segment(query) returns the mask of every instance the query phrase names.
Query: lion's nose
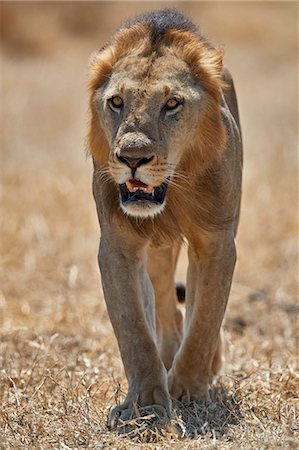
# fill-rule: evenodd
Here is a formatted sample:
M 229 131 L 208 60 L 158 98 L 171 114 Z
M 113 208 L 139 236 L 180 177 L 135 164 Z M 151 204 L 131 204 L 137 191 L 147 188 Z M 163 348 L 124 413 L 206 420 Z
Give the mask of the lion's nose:
M 146 164 L 153 160 L 154 156 L 141 158 L 136 158 L 119 156 L 117 155 L 118 160 L 122 163 L 125 164 L 135 172 L 137 168 L 141 166 L 142 165 Z

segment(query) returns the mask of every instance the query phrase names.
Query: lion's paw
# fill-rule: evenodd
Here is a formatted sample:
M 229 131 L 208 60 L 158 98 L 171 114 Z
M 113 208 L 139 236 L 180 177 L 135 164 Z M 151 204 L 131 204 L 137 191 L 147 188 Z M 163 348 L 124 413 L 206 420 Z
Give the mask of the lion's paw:
M 128 394 L 127 398 L 123 404 L 112 409 L 108 419 L 108 429 L 115 429 L 122 433 L 128 433 L 137 428 L 153 428 L 162 426 L 168 422 L 169 422 L 171 413 L 171 403 L 168 391 L 157 385 L 155 388 L 148 390 L 144 390 L 142 394 L 138 395 L 132 393 Z M 138 403 L 132 399 L 137 399 Z
M 172 368 L 168 374 L 168 387 L 170 395 L 173 400 L 177 400 L 185 404 L 189 404 L 192 402 L 196 402 L 209 399 L 209 382 L 202 381 L 198 378 L 194 380 L 193 377 L 189 377 L 182 375 L 178 373 Z
M 150 423 L 159 422 L 167 422 L 169 416 L 166 410 L 163 406 L 159 405 L 150 405 L 141 407 L 134 403 L 129 406 L 125 406 L 121 405 L 112 409 L 109 416 L 108 423 L 108 428 L 114 429 L 124 427 L 128 424 L 132 425 L 140 420 L 147 421 Z
M 108 424 L 108 428 L 117 430 L 120 434 L 127 434 L 131 437 L 135 437 L 137 434 L 141 435 L 150 430 L 162 427 L 168 423 L 170 419 L 169 413 L 167 411 L 162 405 L 155 404 L 141 407 L 134 403 L 129 406 L 123 406 L 123 405 L 113 408 L 109 415 Z

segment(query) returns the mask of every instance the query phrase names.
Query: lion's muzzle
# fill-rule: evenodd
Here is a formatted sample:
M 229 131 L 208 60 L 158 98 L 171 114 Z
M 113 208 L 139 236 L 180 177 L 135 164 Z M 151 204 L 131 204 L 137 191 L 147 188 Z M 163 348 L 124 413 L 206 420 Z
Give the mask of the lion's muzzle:
M 154 175 L 157 165 L 155 155 L 146 152 L 147 149 L 142 148 L 132 156 L 129 151 L 125 152 L 121 151 L 120 155 L 116 154 L 115 158 L 119 165 L 119 168 L 126 166 L 125 172 L 128 176 L 122 176 L 118 183 L 120 195 L 120 204 L 123 210 L 129 215 L 137 217 L 152 217 L 159 213 L 163 210 L 169 182 L 167 178 L 161 178 L 161 172 L 158 170 L 160 180 L 158 181 Z M 128 167 L 131 173 L 128 175 Z

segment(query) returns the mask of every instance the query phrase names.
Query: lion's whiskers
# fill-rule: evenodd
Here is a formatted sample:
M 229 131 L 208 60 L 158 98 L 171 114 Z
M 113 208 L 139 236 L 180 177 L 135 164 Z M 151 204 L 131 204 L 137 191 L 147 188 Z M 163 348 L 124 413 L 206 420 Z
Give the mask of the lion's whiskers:
M 108 183 L 112 181 L 113 181 L 112 175 L 111 174 L 108 167 L 102 167 L 102 168 L 95 171 L 94 173 L 96 181 L 104 183 Z

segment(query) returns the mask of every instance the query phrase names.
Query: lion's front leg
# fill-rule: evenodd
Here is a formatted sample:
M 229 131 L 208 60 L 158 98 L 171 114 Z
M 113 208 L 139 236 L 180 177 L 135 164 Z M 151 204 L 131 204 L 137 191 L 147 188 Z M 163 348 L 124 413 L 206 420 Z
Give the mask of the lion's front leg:
M 155 292 L 155 297 L 158 345 L 160 355 L 167 370 L 171 368 L 174 357 L 181 343 L 182 327 L 183 320 L 181 312 L 177 307 L 178 302 L 176 293 L 174 275 L 180 247 L 180 243 L 174 243 L 173 247 L 152 248 L 149 250 L 148 265 L 148 270 Z
M 221 233 L 217 236 L 208 235 L 200 243 L 190 242 L 189 257 L 189 264 L 187 277 L 186 298 L 186 318 L 183 342 L 179 351 L 174 360 L 173 366 L 168 376 L 169 391 L 172 397 L 184 401 L 197 400 L 208 396 L 208 388 L 215 370 L 219 369 L 221 345 L 220 330 L 226 307 L 236 258 L 234 239 L 229 233 Z
M 115 332 L 129 385 L 128 393 L 124 403 L 112 410 L 108 423 L 109 427 L 115 427 L 139 414 L 153 413 L 161 420 L 167 420 L 170 415 L 171 404 L 167 386 L 166 372 L 158 352 L 154 339 L 155 329 L 154 295 L 152 286 L 146 270 L 146 243 L 139 239 L 112 234 L 110 228 L 102 227 L 102 234 L 99 255 L 99 262 L 105 299 L 109 315 Z

